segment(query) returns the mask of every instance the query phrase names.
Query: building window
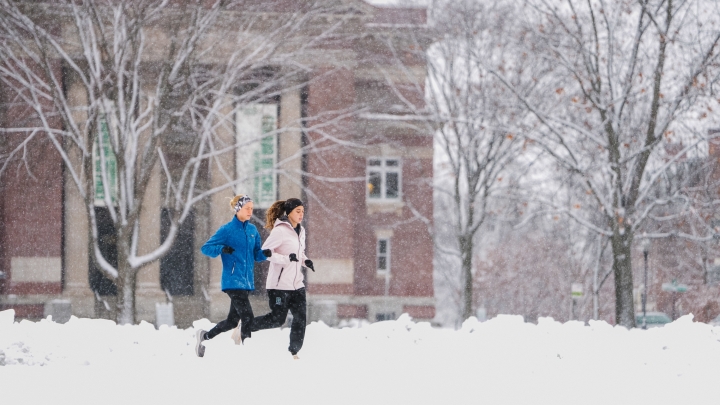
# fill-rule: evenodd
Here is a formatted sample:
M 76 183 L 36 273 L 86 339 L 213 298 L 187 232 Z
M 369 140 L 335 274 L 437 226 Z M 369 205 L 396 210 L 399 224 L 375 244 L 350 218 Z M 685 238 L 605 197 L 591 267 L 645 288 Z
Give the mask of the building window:
M 376 321 L 380 322 L 381 321 L 385 321 L 396 320 L 396 316 L 394 312 L 389 312 L 387 313 L 376 313 Z
M 367 162 L 367 196 L 369 201 L 400 200 L 401 180 L 401 168 L 400 159 L 394 158 L 370 158 Z
M 380 274 L 389 274 L 390 270 L 390 240 L 386 238 L 379 238 L 377 241 L 377 272 Z

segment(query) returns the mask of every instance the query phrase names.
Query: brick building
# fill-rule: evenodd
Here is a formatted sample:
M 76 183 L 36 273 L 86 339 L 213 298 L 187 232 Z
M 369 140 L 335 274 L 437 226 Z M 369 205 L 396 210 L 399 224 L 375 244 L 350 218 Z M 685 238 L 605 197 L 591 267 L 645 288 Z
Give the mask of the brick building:
M 431 320 L 435 315 L 433 281 L 433 242 L 427 226 L 432 219 L 432 138 L 389 118 L 395 98 L 387 83 L 387 74 L 401 78 L 383 50 L 383 39 L 399 35 L 397 29 L 422 29 L 426 16 L 424 9 L 377 8 L 358 0 L 346 2 L 353 19 L 349 28 L 357 33 L 351 39 L 324 49 L 321 57 L 314 58 L 306 87 L 284 93 L 272 102 L 246 106 L 233 112 L 237 131 L 264 131 L 265 126 L 290 129 L 281 136 L 274 136 L 254 151 L 277 169 L 273 175 L 247 182 L 233 191 L 252 194 L 256 201 L 256 216 L 260 220 L 272 200 L 299 196 L 306 201 L 307 252 L 318 271 L 307 276 L 310 319 L 334 323 L 343 318 L 364 318 L 372 321 L 393 318 L 405 312 L 417 319 Z M 27 145 L 29 166 L 15 165 L 0 178 L 0 307 L 15 309 L 17 317 L 35 319 L 45 316 L 55 303 L 70 303 L 74 316 L 114 318 L 115 285 L 96 269 L 89 254 L 88 225 L 82 200 L 52 143 L 40 136 Z M 203 316 L 215 321 L 225 318 L 229 300 L 219 289 L 221 262 L 204 257 L 198 250 L 208 237 L 232 216 L 226 204 L 231 191 L 217 193 L 198 206 L 184 224 L 170 254 L 140 270 L 137 283 L 137 319 L 155 322 L 157 304 L 173 299 L 175 322 L 182 327 Z M 153 176 L 141 222 L 140 246 L 158 247 L 167 232 L 161 176 Z M 364 114 L 350 114 L 327 129 L 343 144 L 298 154 L 302 147 L 319 139 L 315 132 L 294 126 L 305 117 L 313 117 L 306 128 L 322 122 L 325 111 L 354 110 L 362 106 Z M 0 127 L 16 127 L 27 115 L 25 107 L 13 103 L 13 94 L 1 86 Z M 96 206 L 102 254 L 112 263 L 113 239 L 103 206 Z M 222 161 L 225 173 L 248 174 L 253 150 L 245 149 Z M 253 308 L 258 315 L 267 309 L 264 287 L 265 265 L 256 266 L 256 292 L 253 296 Z M 0 146 L 0 156 L 18 145 L 19 138 L 4 134 Z M 422 78 L 426 73 L 422 60 L 405 60 L 408 70 Z M 208 169 L 205 178 L 209 186 L 219 183 L 222 173 L 214 166 Z M 69 80 L 64 90 L 82 100 L 82 91 Z

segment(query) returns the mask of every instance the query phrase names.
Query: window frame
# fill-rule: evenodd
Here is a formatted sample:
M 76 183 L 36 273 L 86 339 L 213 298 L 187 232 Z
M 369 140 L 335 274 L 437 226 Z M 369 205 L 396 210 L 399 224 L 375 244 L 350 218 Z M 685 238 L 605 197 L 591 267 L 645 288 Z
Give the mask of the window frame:
M 403 180 L 402 171 L 402 161 L 401 157 L 387 156 L 376 157 L 367 157 L 366 164 L 366 201 L 371 203 L 384 202 L 397 202 L 402 201 L 402 184 Z M 380 197 L 375 197 L 371 196 L 370 191 L 370 185 L 371 173 L 380 173 Z M 396 173 L 398 178 L 397 183 L 397 197 L 387 197 L 388 185 L 387 178 L 389 173 Z M 377 161 L 381 161 L 379 166 L 370 166 L 371 161 Z M 398 166 L 388 166 L 388 161 L 396 161 Z

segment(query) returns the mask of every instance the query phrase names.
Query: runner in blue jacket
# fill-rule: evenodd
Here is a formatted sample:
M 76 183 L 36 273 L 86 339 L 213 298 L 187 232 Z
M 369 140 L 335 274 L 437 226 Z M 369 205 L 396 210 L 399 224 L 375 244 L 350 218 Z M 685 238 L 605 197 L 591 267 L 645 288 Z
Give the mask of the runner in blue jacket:
M 230 204 L 236 213 L 231 221 L 221 227 L 201 248 L 202 253 L 212 258 L 221 256 L 223 267 L 221 282 L 221 289 L 231 298 L 231 304 L 227 319 L 220 322 L 209 331 L 198 330 L 196 336 L 196 354 L 200 357 L 204 357 L 205 347 L 202 342 L 213 338 L 221 333 L 235 328 L 241 322 L 241 340 L 251 336 L 251 324 L 254 316 L 249 302 L 248 293 L 254 289 L 254 261 L 265 261 L 267 256 L 272 255 L 270 250 L 262 251 L 260 234 L 255 226 L 249 222 L 253 211 L 253 203 L 250 197 L 243 195 L 238 195 L 231 200 Z

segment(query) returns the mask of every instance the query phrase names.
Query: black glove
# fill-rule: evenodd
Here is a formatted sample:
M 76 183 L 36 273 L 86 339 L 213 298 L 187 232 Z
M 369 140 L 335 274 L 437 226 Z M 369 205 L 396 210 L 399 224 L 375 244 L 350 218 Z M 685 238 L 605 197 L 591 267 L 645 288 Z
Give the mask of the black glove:
M 300 260 L 298 260 L 296 255 L 295 253 L 291 253 L 289 256 L 290 262 L 297 262 Z
M 305 267 L 309 268 L 314 272 L 315 272 L 314 265 L 313 267 L 313 263 L 310 259 L 306 259 L 304 263 L 305 263 Z
M 229 246 L 224 246 L 222 250 L 222 253 L 229 254 L 231 254 L 236 250 Z
M 266 250 L 262 250 L 262 254 L 263 253 L 265 257 L 271 257 L 272 255 L 272 251 L 269 249 L 264 249 Z

